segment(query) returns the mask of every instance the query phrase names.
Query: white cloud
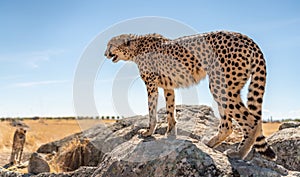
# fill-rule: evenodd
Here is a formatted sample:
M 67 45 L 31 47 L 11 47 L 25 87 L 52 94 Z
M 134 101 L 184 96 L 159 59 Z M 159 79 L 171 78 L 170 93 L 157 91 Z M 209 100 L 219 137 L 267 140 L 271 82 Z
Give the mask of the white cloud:
M 27 64 L 33 68 L 38 68 L 40 63 L 42 62 L 49 61 L 51 57 L 56 56 L 64 52 L 61 50 L 44 50 L 46 51 L 41 51 L 29 53 L 26 57 L 27 59 Z
M 65 83 L 69 81 L 66 80 L 49 80 L 47 81 L 28 82 L 25 82 L 13 84 L 13 87 L 30 87 L 44 85 L 59 84 Z
M 0 80 L 9 80 L 21 78 L 24 76 L 20 75 L 11 75 L 9 76 L 0 76 Z
M 279 120 L 286 119 L 292 118 L 290 119 L 300 118 L 300 108 L 299 110 L 285 111 L 273 111 L 265 109 L 263 111 L 263 119 L 266 120 L 272 117 L 274 121 L 275 120 Z
M 39 68 L 39 67 L 42 62 L 50 61 L 49 60 L 53 57 L 61 54 L 65 52 L 62 50 L 44 50 L 40 51 L 36 51 L 25 53 L 21 53 L 8 55 L 4 55 L 0 56 L 0 62 L 9 62 L 20 63 L 26 65 L 26 66 L 34 69 L 35 68 Z
M 267 109 L 263 109 L 263 113 L 268 113 L 268 115 L 271 111 Z
M 300 118 L 300 110 L 296 110 L 288 112 L 287 116 L 293 118 Z

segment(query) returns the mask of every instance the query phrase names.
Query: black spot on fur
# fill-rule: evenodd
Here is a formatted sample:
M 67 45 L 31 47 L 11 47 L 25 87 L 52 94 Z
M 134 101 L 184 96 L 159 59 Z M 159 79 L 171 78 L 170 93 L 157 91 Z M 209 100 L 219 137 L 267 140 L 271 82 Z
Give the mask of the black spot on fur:
M 259 98 L 258 97 L 257 102 L 261 104 L 263 102 L 262 99 L 263 98 Z
M 255 111 L 256 109 L 257 111 L 257 107 L 253 105 L 248 105 L 248 108 Z
M 256 139 L 257 143 L 258 142 L 262 140 L 266 138 L 263 136 L 258 136 Z

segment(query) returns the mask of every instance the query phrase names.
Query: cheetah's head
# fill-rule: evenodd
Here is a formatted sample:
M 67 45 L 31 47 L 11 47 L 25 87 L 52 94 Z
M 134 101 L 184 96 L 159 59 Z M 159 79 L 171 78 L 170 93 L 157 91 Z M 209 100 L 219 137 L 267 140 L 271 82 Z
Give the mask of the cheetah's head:
M 134 46 L 131 44 L 135 36 L 131 34 L 124 34 L 114 37 L 108 42 L 106 52 L 105 50 L 105 55 L 108 59 L 112 58 L 112 61 L 115 63 L 119 61 L 120 60 L 124 60 L 126 61 L 132 59 L 134 55 L 133 54 L 134 50 L 133 49 Z
M 19 139 L 25 139 L 26 133 L 26 129 L 22 128 L 18 128 L 17 130 L 17 134 Z

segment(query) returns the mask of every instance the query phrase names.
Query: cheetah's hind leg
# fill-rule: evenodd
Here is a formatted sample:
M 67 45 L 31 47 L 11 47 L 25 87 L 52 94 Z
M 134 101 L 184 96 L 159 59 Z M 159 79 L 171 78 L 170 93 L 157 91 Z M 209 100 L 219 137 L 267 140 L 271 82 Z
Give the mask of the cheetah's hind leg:
M 168 127 L 166 133 L 167 136 L 172 138 L 177 136 L 177 129 L 175 115 L 175 96 L 174 89 L 164 89 L 164 94 L 166 102 L 167 119 L 168 123 Z

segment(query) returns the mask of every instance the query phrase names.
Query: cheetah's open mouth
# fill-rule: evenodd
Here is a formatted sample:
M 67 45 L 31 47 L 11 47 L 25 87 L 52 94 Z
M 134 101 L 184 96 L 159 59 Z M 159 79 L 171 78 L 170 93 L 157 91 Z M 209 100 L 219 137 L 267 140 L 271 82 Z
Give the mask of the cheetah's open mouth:
M 114 56 L 112 59 L 113 62 L 115 63 L 119 61 L 118 56 Z
M 110 56 L 112 56 L 112 62 L 116 63 L 117 62 L 119 61 L 118 56 L 114 54 Z

